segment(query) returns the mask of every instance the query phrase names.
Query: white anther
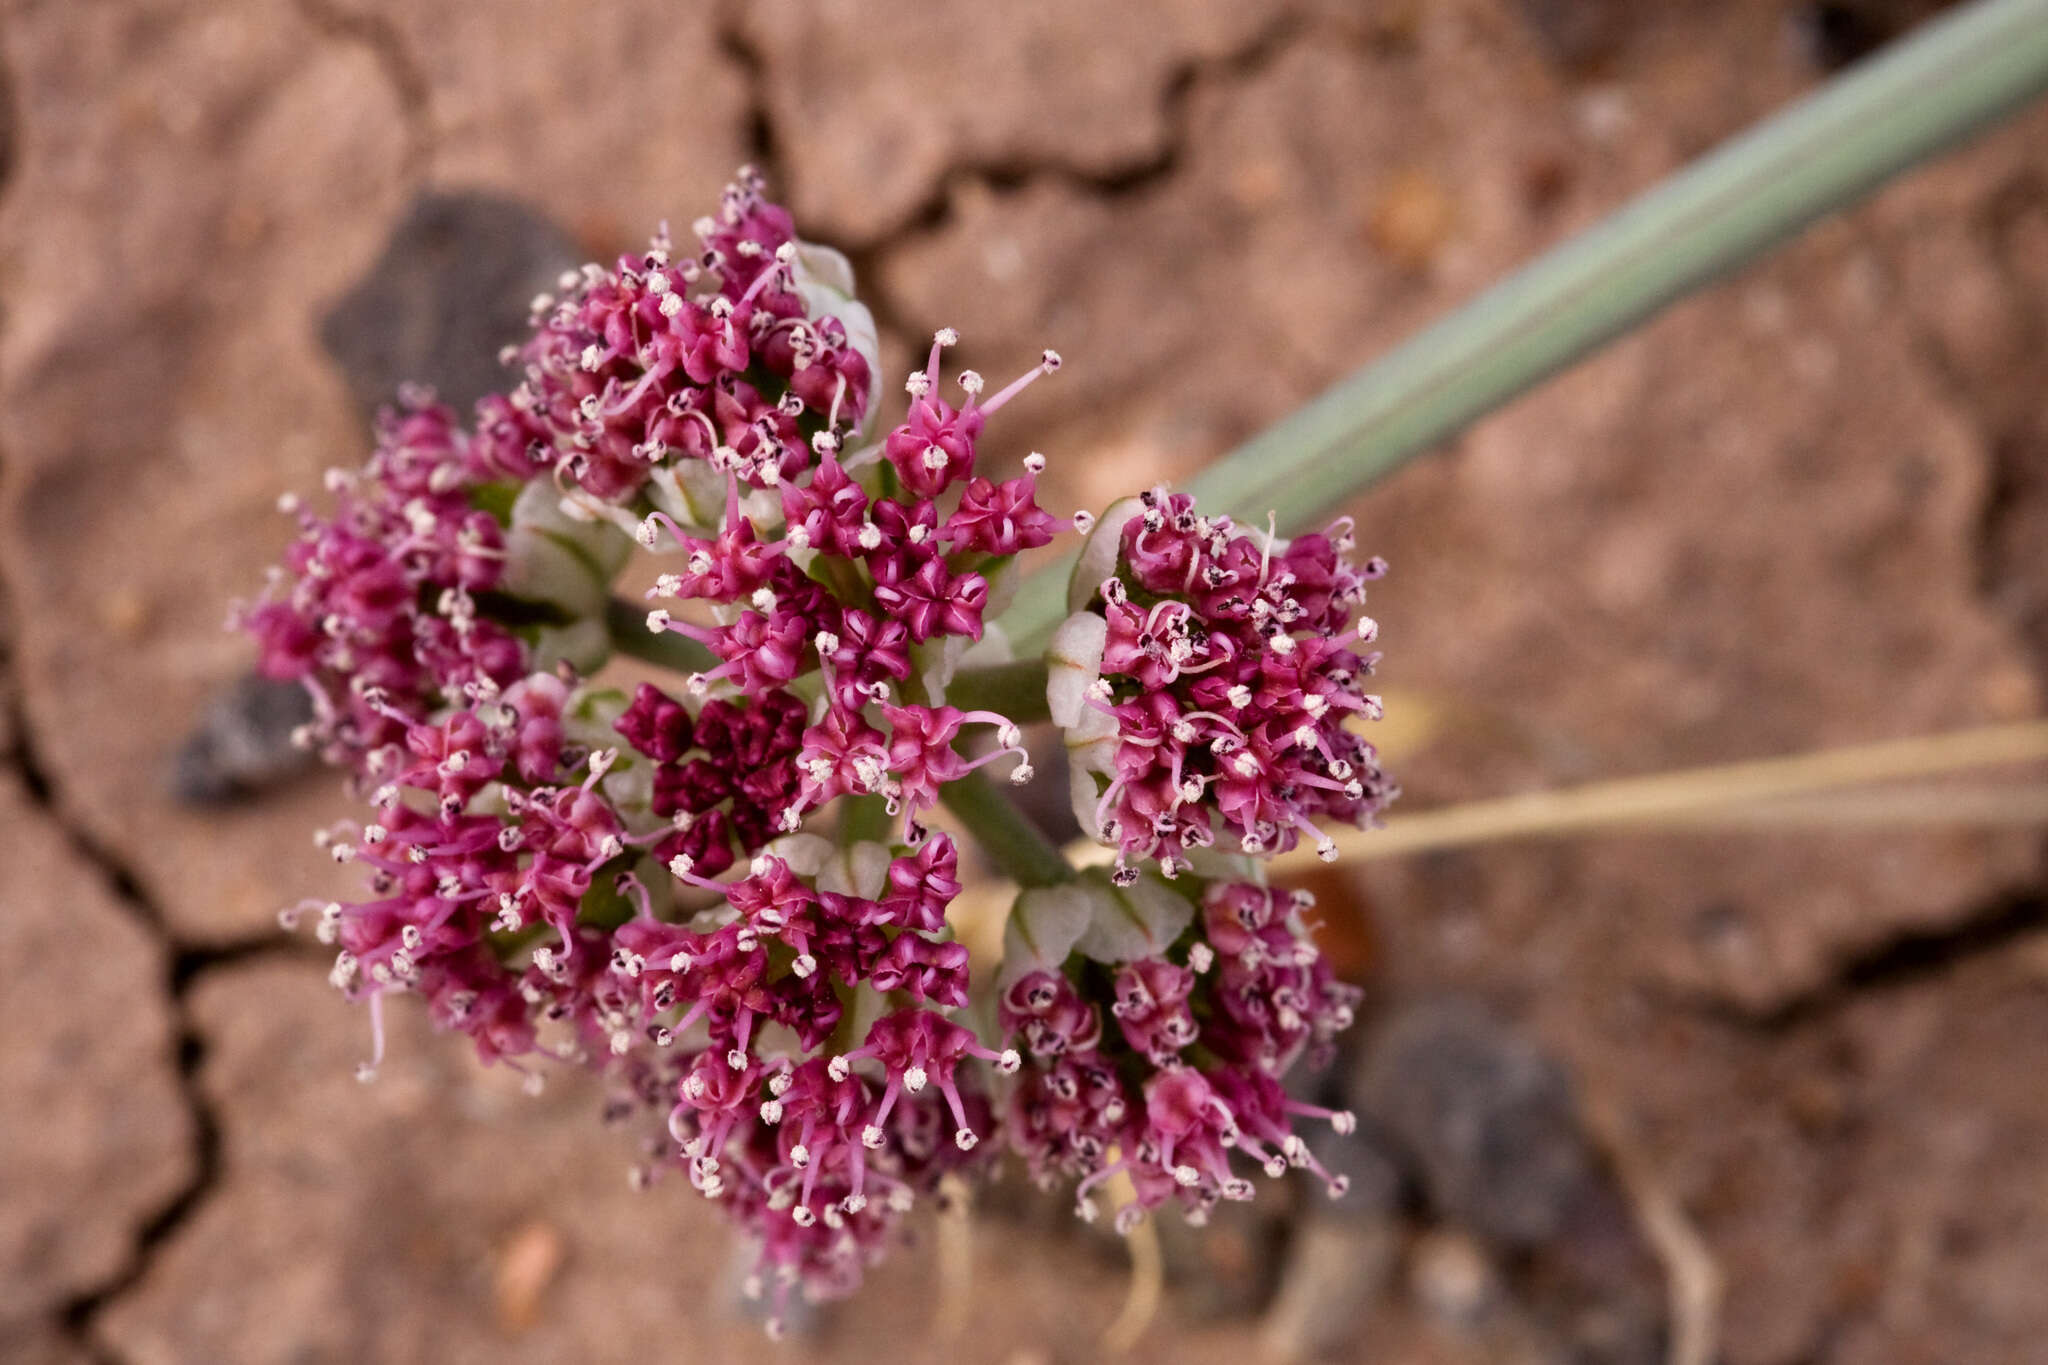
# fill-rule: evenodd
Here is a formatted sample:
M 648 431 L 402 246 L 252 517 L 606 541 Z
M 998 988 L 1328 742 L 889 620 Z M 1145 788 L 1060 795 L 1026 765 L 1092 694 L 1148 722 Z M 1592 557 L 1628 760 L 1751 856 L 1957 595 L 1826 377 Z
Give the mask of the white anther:
M 983 377 L 977 372 L 973 370 L 963 370 L 958 377 L 958 382 L 963 391 L 971 395 L 978 395 L 983 391 L 985 384 Z
M 677 879 L 689 879 L 694 867 L 694 859 L 686 853 L 679 853 L 673 856 L 668 864 L 668 868 Z
M 1021 1055 L 1014 1049 L 1006 1049 L 998 1058 L 995 1065 L 998 1072 L 1005 1075 L 1015 1074 L 1021 1068 Z
M 650 611 L 646 618 L 646 627 L 650 633 L 659 634 L 667 631 L 672 620 L 671 613 L 665 609 L 656 608 Z
M 836 1056 L 828 1064 L 828 1075 L 834 1082 L 844 1082 L 850 1074 L 850 1064 L 845 1056 Z
M 928 376 L 922 369 L 911 373 L 907 378 L 905 384 L 906 392 L 915 397 L 924 397 L 929 391 L 930 385 Z
M 602 347 L 594 343 L 585 347 L 581 354 L 580 359 L 581 366 L 585 371 L 594 372 L 602 365 L 604 358 L 604 351 Z
M 1198 975 L 1207 973 L 1215 962 L 1215 954 L 1210 945 L 1202 942 L 1196 942 L 1189 948 L 1188 967 Z
M 950 347 L 958 343 L 959 336 L 956 330 L 950 327 L 938 329 L 934 336 L 934 343 L 940 347 Z
M 1356 1113 L 1346 1110 L 1334 1112 L 1330 1117 L 1330 1123 L 1333 1131 L 1340 1135 L 1348 1135 L 1355 1132 L 1357 1125 Z
M 635 538 L 642 547 L 651 550 L 656 547 L 659 530 L 659 524 L 650 516 L 639 524 L 635 530 Z
M 949 458 L 946 452 L 935 444 L 926 447 L 922 453 L 921 462 L 928 471 L 936 472 L 945 469 Z
M 804 1144 L 799 1143 L 792 1146 L 790 1153 L 790 1160 L 793 1166 L 799 1169 L 807 1167 L 810 1161 L 810 1152 Z
M 913 1065 L 905 1070 L 903 1077 L 904 1090 L 908 1093 L 914 1095 L 920 1093 L 927 1083 L 928 1078 L 925 1070 L 921 1067 Z
M 956 1131 L 955 1140 L 957 1148 L 963 1152 L 971 1150 L 978 1141 L 978 1136 L 970 1129 L 962 1127 Z
M 1032 781 L 1035 776 L 1035 770 L 1030 763 L 1026 762 L 1017 765 L 1010 775 L 1010 780 L 1013 785 L 1025 785 Z
M 883 1144 L 884 1135 L 882 1129 L 878 1126 L 871 1124 L 865 1127 L 861 1135 L 861 1140 L 864 1147 L 870 1150 L 878 1150 Z
M 882 537 L 880 529 L 870 522 L 864 522 L 857 535 L 857 540 L 862 549 L 871 551 L 878 548 L 882 542 Z
M 1091 531 L 1096 522 L 1094 514 L 1085 510 L 1077 510 L 1072 517 L 1072 522 L 1076 532 L 1084 535 Z

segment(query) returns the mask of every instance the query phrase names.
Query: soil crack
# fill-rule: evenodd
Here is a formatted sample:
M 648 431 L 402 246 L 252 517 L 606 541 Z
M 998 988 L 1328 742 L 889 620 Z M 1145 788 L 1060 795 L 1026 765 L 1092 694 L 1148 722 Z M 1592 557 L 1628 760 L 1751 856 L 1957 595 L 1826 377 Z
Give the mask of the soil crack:
M 854 245 L 861 255 L 879 257 L 918 236 L 943 230 L 951 221 L 957 189 L 976 182 L 998 193 L 1016 192 L 1044 179 L 1064 184 L 1092 197 L 1110 201 L 1139 194 L 1169 180 L 1181 170 L 1192 138 L 1191 109 L 1194 96 L 1205 87 L 1230 85 L 1253 79 L 1271 67 L 1309 28 L 1296 13 L 1282 11 L 1239 48 L 1221 55 L 1193 58 L 1172 69 L 1161 95 L 1161 113 L 1167 131 L 1159 147 L 1148 155 L 1103 170 L 1078 165 L 1054 157 L 1014 156 L 962 158 L 937 173 L 927 194 L 895 223 Z
M 1951 926 L 1902 933 L 1846 958 L 1824 983 L 1763 1008 L 1748 1008 L 1718 997 L 1687 995 L 1682 1003 L 1693 1011 L 1768 1037 L 1783 1037 L 1837 1012 L 1865 996 L 1940 977 L 1971 962 L 1994 956 L 2020 941 L 2048 929 L 2048 892 L 2037 884 L 2013 888 L 1983 904 Z

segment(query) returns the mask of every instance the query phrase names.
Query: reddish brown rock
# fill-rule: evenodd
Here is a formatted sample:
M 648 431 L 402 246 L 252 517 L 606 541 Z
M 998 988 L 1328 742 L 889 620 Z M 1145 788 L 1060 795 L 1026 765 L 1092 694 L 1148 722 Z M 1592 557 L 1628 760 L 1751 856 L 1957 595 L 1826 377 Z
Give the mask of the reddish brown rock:
M 717 193 L 747 156 L 748 107 L 745 78 L 721 47 L 713 4 L 667 5 L 654 0 L 592 6 L 521 0 L 504 3 L 418 5 L 399 0 L 329 0 L 342 28 L 365 21 L 415 88 L 429 178 L 442 186 L 495 189 L 518 197 L 578 235 L 593 253 L 642 245 L 661 220 L 671 221 L 677 233 L 716 205 Z
M 39 1347 L 27 1321 L 101 1285 L 124 1268 L 144 1222 L 168 1204 L 192 1177 L 194 1135 L 177 1080 L 163 957 L 157 944 L 113 898 L 101 873 L 77 856 L 57 824 L 32 803 L 12 773 L 0 773 L 0 860 L 8 885 L 0 922 L 0 1038 L 0 1168 L 7 1172 L 0 1208 L 0 1359 L 64 1359 L 54 1341 Z M 7 1334 L 24 1335 L 19 1355 Z
M 1964 727 L 2032 714 L 2039 700 L 2019 639 L 1982 596 L 1977 541 L 1989 489 L 1991 452 L 1939 383 L 1888 303 L 1884 259 L 1863 244 L 1854 219 L 1810 236 L 1781 260 L 1680 308 L 1619 347 L 1479 427 L 1452 454 L 1407 471 L 1360 504 L 1362 536 L 1398 566 L 1380 596 L 1380 620 L 1418 623 L 1410 649 L 1390 640 L 1387 680 L 1472 703 L 1479 722 L 1404 774 L 1416 803 Z M 1951 829 L 1932 832 L 1759 831 L 1621 839 L 1459 854 L 1460 882 L 1416 865 L 1380 893 L 1390 907 L 1421 893 L 1462 902 L 1492 961 L 1522 963 L 1510 975 L 1617 972 L 1766 1009 L 1823 981 L 1842 961 L 1903 931 L 1953 922 L 2039 871 L 2035 837 Z
M 1553 84 L 1511 48 L 1478 39 L 1449 11 L 1421 20 L 1410 41 L 1393 49 L 1351 44 L 1323 29 L 1299 30 L 1252 73 L 1220 73 L 1196 82 L 1187 98 L 1187 138 L 1175 176 L 1110 197 L 1041 177 L 1012 192 L 970 184 L 955 191 L 947 223 L 885 254 L 882 281 L 919 328 L 958 325 L 965 339 L 962 362 L 1000 376 L 1051 344 L 1068 362 L 1055 383 L 1003 416 L 1002 449 L 1042 447 L 1077 501 L 1096 503 L 1160 477 L 1181 478 L 1510 266 L 1554 226 L 1554 208 L 1530 208 L 1524 192 L 1525 167 L 1569 148 L 1569 130 Z M 1392 228 L 1386 206 L 1426 183 L 1430 222 Z M 1478 87 L 1514 92 L 1495 103 L 1464 97 Z
M 2031 1077 L 2048 1029 L 2038 946 L 2024 945 L 1955 967 L 1875 986 L 1843 1004 L 1774 1032 L 1746 1030 L 1619 1002 L 1568 1021 L 1563 1003 L 1539 1002 L 1537 1014 L 1573 1035 L 1587 1088 L 1621 1107 L 1652 1169 L 1695 1218 L 1728 1288 L 1722 1338 L 1729 1365 L 1785 1365 L 1817 1357 L 1868 1362 L 1967 1360 L 2016 1365 L 2038 1354 L 2044 1305 L 2035 1289 L 2048 1269 L 2048 1241 L 2036 1212 L 2048 1139 L 2048 1098 Z
M 0 563 L 17 618 L 18 676 L 38 751 L 61 807 L 125 862 L 181 934 L 208 939 L 262 930 L 279 903 L 318 888 L 322 870 L 305 857 L 308 828 L 337 805 L 327 782 L 227 815 L 179 810 L 168 791 L 172 753 L 213 694 L 248 667 L 248 646 L 220 628 L 229 600 L 255 591 L 288 529 L 269 509 L 281 490 L 313 485 L 322 466 L 360 460 L 366 434 L 313 337 L 310 318 L 367 263 L 400 200 L 404 134 L 399 102 L 364 45 L 324 38 L 283 0 L 194 7 L 122 3 L 15 5 L 6 24 L 22 157 L 0 216 L 0 279 L 10 305 L 0 353 L 0 398 L 11 416 L 0 505 Z
M 14 1365 L 87 1365 L 93 1358 L 51 1325 L 40 1324 L 26 1324 L 18 1326 L 0 1325 L 0 1357 Z
M 1114 177 L 1165 164 L 1177 133 L 1172 113 L 1179 86 L 1196 73 L 1257 48 L 1281 26 L 1285 7 L 1269 1 L 1098 5 L 1072 0 L 1021 7 L 930 6 L 903 0 L 887 5 L 772 1 L 740 8 L 741 27 L 763 61 L 765 93 L 798 220 L 824 236 L 865 243 L 903 222 L 941 190 L 944 173 L 957 166 L 1058 167 L 1085 177 Z

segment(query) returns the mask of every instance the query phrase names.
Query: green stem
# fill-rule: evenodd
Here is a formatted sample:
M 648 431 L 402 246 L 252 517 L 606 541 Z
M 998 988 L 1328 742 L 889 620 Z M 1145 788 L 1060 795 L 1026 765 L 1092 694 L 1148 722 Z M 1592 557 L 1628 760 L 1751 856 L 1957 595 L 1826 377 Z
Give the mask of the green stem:
M 618 652 L 684 675 L 708 671 L 717 666 L 718 660 L 700 643 L 673 631 L 653 632 L 647 628 L 645 610 L 626 600 L 614 597 L 607 601 L 605 623 L 613 646 Z
M 841 811 L 837 842 L 844 848 L 862 842 L 892 843 L 892 831 L 897 822 L 888 812 L 886 799 L 877 795 L 853 795 L 840 798 Z
M 964 710 L 989 710 L 1005 716 L 1020 725 L 1039 723 L 1050 719 L 1047 691 L 1047 669 L 1043 659 L 1034 657 L 1005 664 L 959 670 L 947 686 L 946 697 L 948 704 Z
M 1603 221 L 1557 247 L 1209 467 L 1187 487 L 1204 507 L 1263 522 L 1270 509 L 1288 531 L 1325 516 L 1366 485 L 1691 291 L 1753 259 L 1815 218 L 1853 202 L 1889 177 L 1975 133 L 2048 88 L 2048 0 L 1979 0 L 1936 20 L 1648 191 Z M 1027 578 L 1002 623 L 1021 654 L 1037 653 L 1063 615 L 1068 561 Z
M 968 830 L 1001 873 L 1025 887 L 1052 885 L 1069 879 L 1075 874 L 1063 855 L 982 772 L 976 770 L 942 788 L 941 800 Z

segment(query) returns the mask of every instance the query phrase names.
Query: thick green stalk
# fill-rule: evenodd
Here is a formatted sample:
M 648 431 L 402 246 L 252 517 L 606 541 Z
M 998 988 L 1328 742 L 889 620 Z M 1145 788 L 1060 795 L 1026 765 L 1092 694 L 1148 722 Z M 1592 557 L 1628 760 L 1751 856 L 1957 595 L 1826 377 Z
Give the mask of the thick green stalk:
M 941 788 L 941 800 L 960 821 L 1002 874 L 1024 887 L 1055 885 L 1075 875 L 1062 852 L 979 770 Z
M 1047 668 L 1042 658 L 1031 657 L 1004 664 L 960 669 L 946 687 L 947 703 L 963 710 L 989 710 L 1005 716 L 1020 725 L 1039 723 L 1050 719 L 1047 691 Z
M 1324 517 L 1362 487 L 1705 283 L 1747 263 L 1812 220 L 1858 199 L 1877 184 L 2000 119 L 2048 87 L 2048 0 L 1980 0 L 1943 16 L 1649 190 L 1610 217 L 1562 244 L 1212 465 L 1187 487 L 1204 507 L 1263 522 L 1271 510 L 1286 531 Z M 1002 623 L 1022 655 L 1040 651 L 1063 613 L 1068 560 L 1026 579 Z
M 886 800 L 880 795 L 863 795 L 844 796 L 839 803 L 841 811 L 837 842 L 844 848 L 862 842 L 889 843 L 897 820 L 888 813 Z
M 647 628 L 647 610 L 621 598 L 610 598 L 607 604 L 605 622 L 614 649 L 618 652 L 686 676 L 715 668 L 719 661 L 700 643 L 674 631 L 652 632 Z

